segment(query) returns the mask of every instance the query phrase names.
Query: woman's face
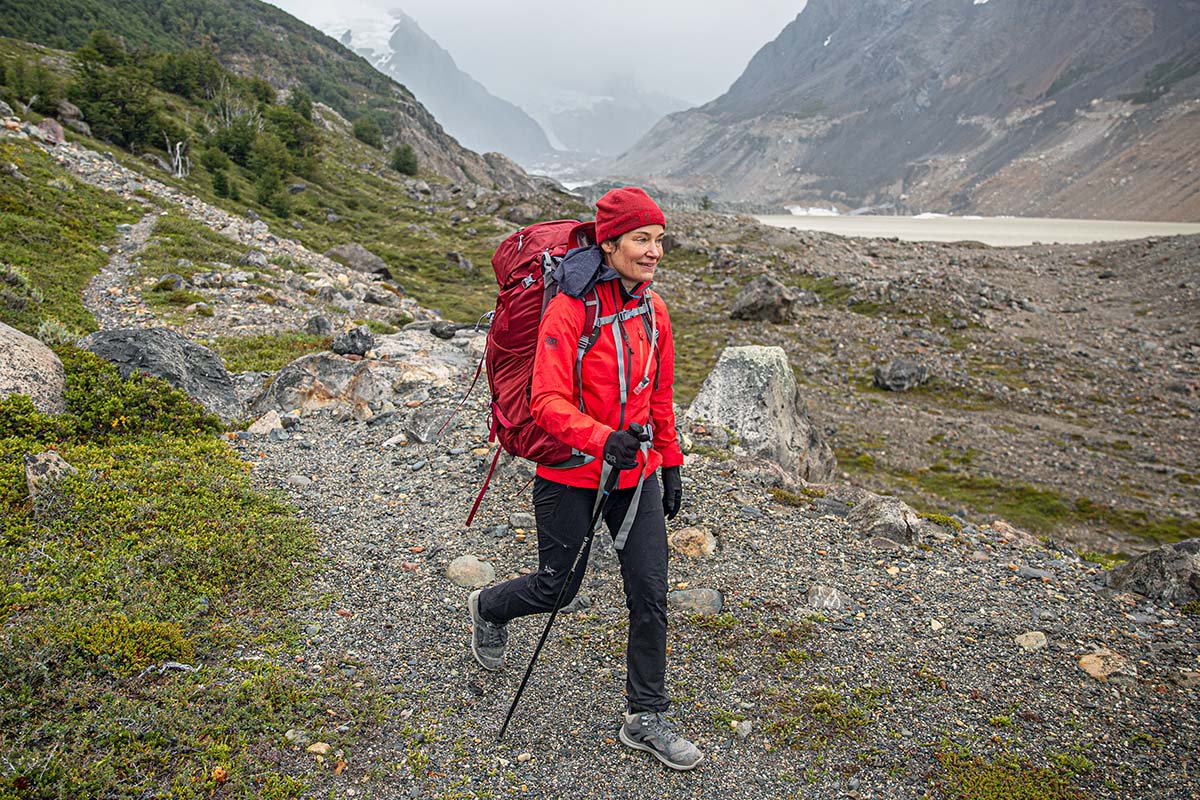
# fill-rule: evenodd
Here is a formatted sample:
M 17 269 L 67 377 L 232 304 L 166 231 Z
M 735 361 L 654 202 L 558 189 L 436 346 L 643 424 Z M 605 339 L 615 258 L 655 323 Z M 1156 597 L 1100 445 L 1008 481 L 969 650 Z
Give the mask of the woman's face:
M 653 279 L 655 269 L 663 254 L 662 245 L 666 229 L 661 225 L 647 225 L 627 232 L 613 241 L 606 241 L 601 244 L 607 263 L 618 272 L 626 289 L 631 290 L 639 284 Z

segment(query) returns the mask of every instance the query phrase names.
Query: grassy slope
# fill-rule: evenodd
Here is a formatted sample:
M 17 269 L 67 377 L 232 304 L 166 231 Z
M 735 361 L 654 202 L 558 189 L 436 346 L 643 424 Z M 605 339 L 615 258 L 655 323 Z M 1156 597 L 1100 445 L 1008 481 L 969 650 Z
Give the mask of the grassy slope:
M 378 694 L 334 669 L 315 674 L 294 662 L 301 640 L 292 613 L 303 600 L 314 547 L 311 531 L 284 505 L 251 489 L 247 469 L 215 435 L 219 425 L 185 397 L 157 380 L 120 380 L 114 369 L 89 354 L 62 350 L 68 374 L 68 412 L 57 419 L 39 415 L 23 397 L 0 401 L 0 617 L 6 634 L 0 641 L 0 798 L 173 796 L 300 797 L 329 774 L 313 760 L 289 769 L 264 756 L 285 746 L 283 733 L 295 728 L 348 754 L 356 736 L 371 721 Z M 80 472 L 46 496 L 27 500 L 21 454 L 53 448 Z

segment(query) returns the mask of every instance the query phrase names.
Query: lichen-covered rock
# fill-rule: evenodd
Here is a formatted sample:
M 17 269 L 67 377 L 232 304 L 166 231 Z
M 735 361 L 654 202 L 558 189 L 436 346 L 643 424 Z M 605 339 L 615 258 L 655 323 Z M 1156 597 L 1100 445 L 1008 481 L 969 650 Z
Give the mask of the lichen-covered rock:
M 914 509 L 901 501 L 891 497 L 872 495 L 854 507 L 846 518 L 847 523 L 857 529 L 862 537 L 867 539 L 881 537 L 903 544 L 917 544 L 920 539 L 921 521 Z
M 695 558 L 714 555 L 716 548 L 716 539 L 710 531 L 699 527 L 690 526 L 670 532 L 668 539 L 669 546 L 676 552 L 688 557 Z
M 68 463 L 56 452 L 51 450 L 38 454 L 25 454 L 23 459 L 27 484 L 30 496 L 36 498 L 46 494 L 65 477 L 79 475 L 78 470 Z
M 699 589 L 689 589 L 675 590 L 668 593 L 667 598 L 669 604 L 688 613 L 699 614 L 703 616 L 715 616 L 723 610 L 723 595 L 719 590 L 701 588 Z
M 101 331 L 91 334 L 80 341 L 79 346 L 114 364 L 123 378 L 138 373 L 145 373 L 160 378 L 189 395 L 209 411 L 227 422 L 239 419 L 245 413 L 234 382 L 219 356 L 208 348 L 190 341 L 175 331 L 164 328 L 122 329 Z
M 780 347 L 745 346 L 726 348 L 686 413 L 688 419 L 726 428 L 736 441 L 735 447 L 748 454 L 775 462 L 791 475 L 809 482 L 824 482 L 832 476 L 836 462 L 832 451 L 808 416 L 785 353 Z
M 49 414 L 62 413 L 65 409 L 65 373 L 61 362 L 52 350 L 40 341 L 0 322 L 0 399 L 15 394 L 27 395 L 39 411 Z
M 381 258 L 360 244 L 356 243 L 349 243 L 331 248 L 324 255 L 358 272 L 390 275 L 386 262 Z
M 923 364 L 905 359 L 899 359 L 883 367 L 875 367 L 873 381 L 876 387 L 889 391 L 907 391 L 928 382 L 931 376 L 929 368 Z
M 1200 539 L 1190 539 L 1172 544 L 1168 544 L 1111 569 L 1106 575 L 1108 585 L 1117 589 L 1136 592 L 1158 602 L 1183 604 L 1200 599 Z
M 773 277 L 764 274 L 750 281 L 739 293 L 734 300 L 730 315 L 733 320 L 761 320 L 776 323 L 786 323 L 794 320 L 796 316 L 797 295 L 794 291 Z

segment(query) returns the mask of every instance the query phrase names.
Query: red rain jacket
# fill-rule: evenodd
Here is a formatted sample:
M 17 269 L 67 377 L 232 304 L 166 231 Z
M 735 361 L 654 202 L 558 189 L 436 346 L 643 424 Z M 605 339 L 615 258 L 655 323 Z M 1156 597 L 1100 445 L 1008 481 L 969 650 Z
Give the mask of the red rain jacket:
M 605 440 L 615 430 L 636 423 L 653 425 L 652 447 L 647 458 L 638 453 L 639 466 L 648 474 L 660 466 L 681 466 L 684 458 L 677 439 L 673 403 L 674 353 L 672 331 L 666 305 L 656 293 L 650 292 L 659 336 L 659 353 L 657 359 L 641 316 L 623 323 L 628 351 L 626 365 L 629 388 L 623 424 L 620 418 L 620 393 L 615 341 L 609 326 L 603 326 L 596 342 L 582 359 L 583 409 L 581 413 L 576 392 L 575 365 L 578 345 L 586 320 L 584 300 L 560 293 L 550 301 L 540 323 L 531 393 L 531 411 L 536 424 L 569 446 L 595 458 L 590 463 L 564 470 L 538 465 L 537 475 L 562 484 L 595 489 L 599 486 Z M 648 284 L 639 285 L 627 301 L 622 296 L 619 278 L 598 283 L 595 290 L 600 301 L 599 316 L 607 316 L 620 310 L 637 308 L 642 291 L 650 291 Z M 639 470 L 622 471 L 617 488 L 633 488 L 638 482 Z M 634 390 L 645 372 L 648 360 L 650 385 L 635 395 Z

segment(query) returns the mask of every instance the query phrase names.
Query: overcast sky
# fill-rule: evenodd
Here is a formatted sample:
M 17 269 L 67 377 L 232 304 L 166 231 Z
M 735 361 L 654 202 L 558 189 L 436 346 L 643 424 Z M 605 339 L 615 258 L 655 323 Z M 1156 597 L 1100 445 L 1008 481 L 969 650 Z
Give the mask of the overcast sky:
M 458 66 L 500 96 L 519 102 L 523 85 L 550 86 L 555 82 L 581 89 L 586 75 L 595 75 L 597 87 L 611 76 L 630 75 L 642 89 L 655 89 L 697 105 L 721 95 L 739 75 L 755 52 L 772 39 L 803 9 L 804 0 L 529 0 L 279 0 L 268 1 L 322 30 L 339 21 L 375 17 L 389 20 L 388 9 L 401 8 L 454 57 Z

